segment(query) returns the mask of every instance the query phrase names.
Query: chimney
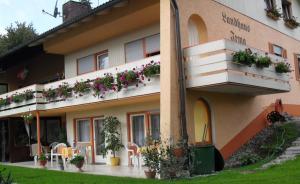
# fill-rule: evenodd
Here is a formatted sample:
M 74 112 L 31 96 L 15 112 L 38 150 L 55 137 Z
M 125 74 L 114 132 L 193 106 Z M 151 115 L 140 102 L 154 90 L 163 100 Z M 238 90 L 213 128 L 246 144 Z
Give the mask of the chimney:
M 81 0 L 80 2 L 73 1 L 71 0 L 64 4 L 63 5 L 63 22 L 70 20 L 78 16 L 86 13 L 92 9 L 90 4 L 89 1 L 85 0 Z

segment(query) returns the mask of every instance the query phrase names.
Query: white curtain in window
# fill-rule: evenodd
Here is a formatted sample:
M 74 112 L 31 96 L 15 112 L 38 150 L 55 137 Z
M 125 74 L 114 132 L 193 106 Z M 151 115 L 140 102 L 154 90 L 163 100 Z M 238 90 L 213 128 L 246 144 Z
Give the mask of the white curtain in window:
M 155 114 L 151 115 L 151 131 L 152 139 L 156 140 L 160 139 L 160 115 L 158 114 Z
M 125 47 L 126 61 L 127 63 L 136 61 L 144 58 L 143 41 L 141 40 L 136 40 L 138 41 L 134 41 L 126 44 Z
M 197 45 L 201 42 L 200 41 L 199 33 L 196 22 L 192 19 L 191 18 L 188 22 L 189 39 L 189 45 L 192 46 Z
M 145 130 L 144 119 L 144 115 L 139 115 L 141 116 L 133 116 L 132 119 L 132 126 L 133 138 L 133 142 L 139 146 L 143 146 L 145 142 Z
M 91 55 L 83 58 L 78 59 L 78 74 L 82 74 L 94 71 L 95 67 L 94 61 L 94 57 L 95 56 Z
M 145 40 L 146 44 L 146 53 L 148 54 L 153 53 L 159 51 L 160 51 L 160 34 L 157 34 L 146 38 Z
M 109 60 L 108 53 L 104 53 L 106 54 L 101 54 L 97 56 L 98 66 L 98 70 L 103 69 L 109 68 Z
M 77 123 L 77 136 L 78 142 L 90 142 L 90 121 L 88 120 L 78 120 Z

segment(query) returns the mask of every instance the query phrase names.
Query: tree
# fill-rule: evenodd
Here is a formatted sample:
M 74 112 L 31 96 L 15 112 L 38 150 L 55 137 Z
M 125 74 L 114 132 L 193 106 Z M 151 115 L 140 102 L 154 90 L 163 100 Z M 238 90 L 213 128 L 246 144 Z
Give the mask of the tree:
M 15 25 L 11 24 L 10 26 L 5 29 L 7 33 L 5 35 L 1 35 L 0 33 L 0 55 L 4 54 L 4 53 L 13 48 L 21 44 L 33 39 L 38 35 L 32 24 L 26 24 L 26 22 L 15 22 Z

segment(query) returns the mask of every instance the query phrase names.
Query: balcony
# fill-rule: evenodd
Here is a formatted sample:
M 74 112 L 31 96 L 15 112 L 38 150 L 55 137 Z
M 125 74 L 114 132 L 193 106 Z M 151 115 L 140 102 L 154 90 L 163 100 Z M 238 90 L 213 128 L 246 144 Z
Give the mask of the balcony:
M 281 61 L 285 59 L 271 54 L 268 54 L 272 62 L 271 66 L 267 68 L 258 68 L 253 65 L 250 67 L 232 62 L 233 58 L 232 53 L 243 50 L 249 47 L 227 40 L 219 40 L 187 48 L 184 50 L 185 58 L 186 75 L 187 79 L 186 82 L 187 88 L 191 88 L 203 91 L 249 95 L 253 96 L 258 95 L 288 92 L 291 90 L 289 82 L 289 73 L 281 74 L 276 72 L 275 69 L 274 63 Z M 250 48 L 255 53 L 259 55 L 265 55 L 265 52 L 254 48 Z
M 81 105 L 96 103 L 113 100 L 119 100 L 131 97 L 154 94 L 160 92 L 160 82 L 159 75 L 152 76 L 149 81 L 147 77 L 136 86 L 137 83 L 132 84 L 127 87 L 123 87 L 120 91 L 116 90 L 110 90 L 100 96 L 94 95 L 93 89 L 83 95 L 76 95 L 73 90 L 70 92 L 70 96 L 66 98 L 58 96 L 50 99 L 45 96 L 45 91 L 49 91 L 49 89 L 56 89 L 63 85 L 68 84 L 69 88 L 73 88 L 77 82 L 85 82 L 92 84 L 95 79 L 99 78 L 103 78 L 106 74 L 110 74 L 116 79 L 117 74 L 123 72 L 135 69 L 137 71 L 141 69 L 143 65 L 149 64 L 152 61 L 156 62 L 160 62 L 160 55 L 148 58 L 134 62 L 103 70 L 98 71 L 59 81 L 43 85 L 33 85 L 14 91 L 1 95 L 0 94 L 0 99 L 2 102 L 0 102 L 0 117 L 12 116 L 21 114 L 29 111 L 42 110 L 48 110 Z M 12 98 L 13 96 L 25 93 L 29 91 L 32 93 L 32 98 L 26 99 L 19 100 L 18 102 Z M 9 102 L 3 105 L 3 99 Z M 117 82 L 114 78 L 114 84 Z

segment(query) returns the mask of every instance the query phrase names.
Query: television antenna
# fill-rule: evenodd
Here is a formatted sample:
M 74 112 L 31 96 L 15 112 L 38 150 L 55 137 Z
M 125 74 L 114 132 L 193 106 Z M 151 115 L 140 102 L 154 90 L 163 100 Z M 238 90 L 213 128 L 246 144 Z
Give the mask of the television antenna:
M 52 16 L 52 17 L 57 18 L 57 16 L 61 17 L 61 14 L 58 10 L 58 5 L 57 7 L 58 1 L 59 0 L 56 0 L 55 6 L 53 14 L 52 14 L 48 12 L 43 9 L 42 12 L 45 14 Z

